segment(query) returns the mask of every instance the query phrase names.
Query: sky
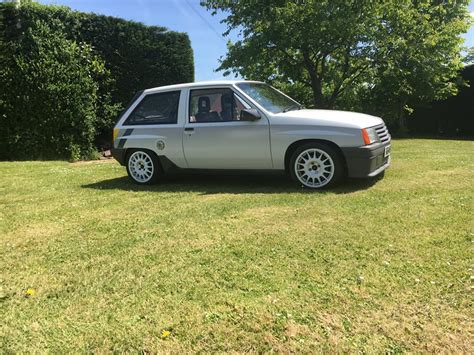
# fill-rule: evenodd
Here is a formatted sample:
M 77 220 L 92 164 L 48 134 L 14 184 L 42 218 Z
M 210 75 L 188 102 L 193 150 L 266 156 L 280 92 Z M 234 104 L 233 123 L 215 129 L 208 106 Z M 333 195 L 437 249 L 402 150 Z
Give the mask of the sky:
M 225 16 L 221 13 L 212 17 L 211 12 L 200 6 L 200 0 L 40 0 L 41 3 L 49 4 L 66 5 L 75 10 L 86 12 L 92 12 L 141 22 L 147 25 L 154 25 L 166 27 L 170 30 L 188 33 L 194 53 L 195 67 L 195 81 L 224 79 L 223 73 L 214 71 L 219 65 L 218 59 L 226 54 L 226 44 L 229 39 L 233 41 L 237 40 L 237 33 L 231 33 L 227 38 L 221 35 L 226 29 L 226 25 L 219 23 Z M 474 26 L 464 35 L 466 46 L 474 46 Z M 474 18 L 474 0 L 469 4 L 469 10 Z

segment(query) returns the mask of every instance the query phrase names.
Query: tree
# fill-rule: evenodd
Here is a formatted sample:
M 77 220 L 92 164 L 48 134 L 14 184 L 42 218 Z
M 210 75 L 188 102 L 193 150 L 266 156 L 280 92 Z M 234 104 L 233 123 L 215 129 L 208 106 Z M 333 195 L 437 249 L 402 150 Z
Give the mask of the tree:
M 237 42 L 228 44 L 228 52 L 218 68 L 226 75 L 233 73 L 248 78 L 268 81 L 279 87 L 291 86 L 305 101 L 311 93 L 311 104 L 319 108 L 350 107 L 362 96 L 373 98 L 372 92 L 381 92 L 404 111 L 411 101 L 428 100 L 452 93 L 453 89 L 448 80 L 459 70 L 461 41 L 458 36 L 468 28 L 469 18 L 467 10 L 468 0 L 454 1 L 406 0 L 375 1 L 367 0 L 283 0 L 263 1 L 243 0 L 239 1 L 208 0 L 201 3 L 215 14 L 219 9 L 227 14 L 223 22 L 227 24 L 227 35 L 233 30 L 239 30 L 240 38 Z M 402 126 L 404 115 L 399 115 Z M 430 88 L 422 90 L 428 82 Z
M 474 47 L 470 47 L 466 49 L 465 57 L 464 55 L 463 62 L 467 65 L 473 65 L 474 63 Z
M 406 127 L 406 113 L 412 113 L 413 107 L 436 100 L 440 100 L 456 94 L 462 82 L 454 80 L 459 74 L 462 64 L 461 46 L 463 41 L 460 34 L 466 31 L 470 22 L 470 18 L 467 9 L 467 3 L 458 2 L 402 1 L 399 5 L 386 8 L 384 12 L 384 23 L 379 28 L 377 35 L 377 49 L 384 60 L 380 60 L 374 68 L 373 89 L 369 94 L 368 100 L 377 112 L 396 116 L 399 130 L 404 131 Z

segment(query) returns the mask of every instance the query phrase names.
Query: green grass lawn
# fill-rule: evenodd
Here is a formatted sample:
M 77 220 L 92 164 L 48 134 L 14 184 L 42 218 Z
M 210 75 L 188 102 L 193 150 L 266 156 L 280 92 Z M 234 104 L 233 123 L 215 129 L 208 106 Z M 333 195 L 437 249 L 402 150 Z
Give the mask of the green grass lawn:
M 127 180 L 125 169 L 113 161 L 84 163 L 48 162 L 0 162 L 0 352 L 84 352 L 295 351 L 355 351 L 376 352 L 423 351 L 472 352 L 474 347 L 473 304 L 473 251 L 474 141 L 400 140 L 393 142 L 393 164 L 382 180 L 352 181 L 326 192 L 310 192 L 297 188 L 286 177 L 262 175 L 188 175 L 169 178 L 154 187 L 138 187 Z

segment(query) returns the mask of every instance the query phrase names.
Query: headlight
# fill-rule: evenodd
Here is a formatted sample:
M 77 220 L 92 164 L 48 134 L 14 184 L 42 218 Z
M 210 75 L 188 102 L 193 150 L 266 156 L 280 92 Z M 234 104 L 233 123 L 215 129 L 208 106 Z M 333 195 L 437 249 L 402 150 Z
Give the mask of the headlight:
M 362 129 L 362 136 L 365 144 L 368 145 L 374 143 L 378 141 L 378 138 L 375 128 L 364 128 L 366 129 Z

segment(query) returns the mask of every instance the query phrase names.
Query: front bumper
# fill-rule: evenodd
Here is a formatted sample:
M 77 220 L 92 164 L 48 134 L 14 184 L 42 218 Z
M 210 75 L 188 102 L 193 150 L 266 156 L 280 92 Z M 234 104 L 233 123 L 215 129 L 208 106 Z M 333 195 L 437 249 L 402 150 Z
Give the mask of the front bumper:
M 341 148 L 345 158 L 348 172 L 348 177 L 373 177 L 381 173 L 390 166 L 391 159 L 390 155 L 386 156 L 384 155 L 386 147 L 391 145 L 390 141 L 383 143 L 377 143 L 366 146 L 351 148 Z

